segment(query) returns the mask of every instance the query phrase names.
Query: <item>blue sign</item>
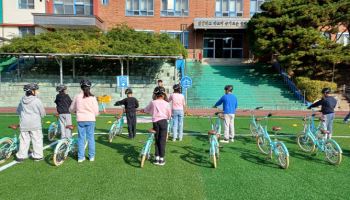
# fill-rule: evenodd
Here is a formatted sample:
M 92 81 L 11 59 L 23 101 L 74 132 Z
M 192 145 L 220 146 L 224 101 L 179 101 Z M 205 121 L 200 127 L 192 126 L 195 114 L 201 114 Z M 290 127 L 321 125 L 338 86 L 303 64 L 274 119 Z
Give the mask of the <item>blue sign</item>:
M 121 88 L 125 88 L 129 87 L 129 77 L 127 76 L 117 76 L 117 87 Z
M 192 87 L 192 79 L 190 77 L 186 76 L 184 76 L 181 80 L 181 84 L 182 88 L 186 89 Z

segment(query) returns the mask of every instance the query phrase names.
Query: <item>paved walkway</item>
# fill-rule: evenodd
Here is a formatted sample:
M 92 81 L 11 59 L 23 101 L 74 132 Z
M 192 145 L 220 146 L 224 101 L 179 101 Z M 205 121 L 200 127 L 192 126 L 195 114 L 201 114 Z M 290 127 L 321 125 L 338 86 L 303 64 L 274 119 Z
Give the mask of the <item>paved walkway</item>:
M 309 113 L 311 112 L 309 111 L 301 111 L 281 110 L 259 110 L 254 113 L 258 116 L 263 116 L 270 112 L 275 116 L 289 116 L 293 117 L 304 116 Z M 215 109 L 188 109 L 188 113 L 189 115 L 198 116 L 206 116 L 214 114 L 217 110 Z M 7 108 L 3 107 L 0 107 L 0 113 L 14 113 L 16 112 L 16 108 L 12 107 Z M 249 111 L 242 110 L 238 110 L 236 114 L 236 116 L 246 116 L 251 115 Z M 121 113 L 123 111 L 120 109 L 107 109 L 106 113 L 109 114 Z M 345 115 L 349 112 L 347 111 L 337 111 L 335 116 L 341 117 L 345 117 Z M 48 114 L 52 114 L 56 113 L 56 108 L 46 108 L 46 113 Z

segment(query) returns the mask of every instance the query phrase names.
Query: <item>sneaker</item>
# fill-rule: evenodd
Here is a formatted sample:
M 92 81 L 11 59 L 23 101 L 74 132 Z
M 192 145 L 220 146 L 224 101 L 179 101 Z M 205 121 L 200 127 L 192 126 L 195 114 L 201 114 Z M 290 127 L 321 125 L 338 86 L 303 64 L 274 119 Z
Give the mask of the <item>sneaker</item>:
M 220 140 L 220 143 L 229 143 L 229 140 L 225 139 L 224 140 Z
M 164 160 L 160 160 L 158 165 L 163 166 L 165 165 L 165 160 L 163 159 Z
M 33 158 L 33 160 L 39 162 L 37 161 L 42 161 L 44 159 L 42 158 Z
M 343 123 L 347 124 L 349 121 L 348 120 L 344 120 Z
M 234 139 L 232 138 L 230 138 L 230 142 L 234 142 Z
M 19 163 L 22 163 L 24 160 L 25 159 L 17 158 L 14 160 Z
M 183 139 L 181 138 L 179 138 L 180 143 Z
M 79 158 L 78 163 L 81 163 L 85 161 L 85 158 L 81 159 L 80 160 Z
M 159 165 L 160 159 L 160 157 L 158 156 L 156 156 L 155 161 L 154 160 L 153 164 L 158 165 Z
M 176 142 L 176 138 L 173 138 L 172 141 L 175 142 Z
M 96 159 L 93 157 L 94 158 L 90 158 L 89 161 L 92 162 Z

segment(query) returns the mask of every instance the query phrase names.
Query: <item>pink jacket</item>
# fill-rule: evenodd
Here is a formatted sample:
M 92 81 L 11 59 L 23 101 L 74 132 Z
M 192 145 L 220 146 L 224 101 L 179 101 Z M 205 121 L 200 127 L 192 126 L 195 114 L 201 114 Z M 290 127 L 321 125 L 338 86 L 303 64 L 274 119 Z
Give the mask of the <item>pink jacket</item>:
M 158 99 L 150 102 L 148 106 L 143 111 L 152 115 L 152 122 L 156 122 L 165 119 L 170 119 L 171 115 L 171 111 L 170 104 L 164 100 L 160 99 Z
M 172 101 L 172 109 L 175 110 L 184 110 L 184 106 L 187 104 L 185 104 L 185 100 L 184 95 L 183 95 L 179 93 L 174 93 L 172 94 L 171 94 L 169 98 L 169 102 Z
M 85 121 L 96 121 L 96 116 L 100 115 L 99 114 L 99 110 L 98 103 L 96 97 L 92 96 L 86 98 L 82 98 L 84 97 L 84 93 L 82 92 L 75 96 L 75 97 L 69 109 L 71 113 L 72 112 L 75 112 L 77 116 L 77 120 L 78 122 Z

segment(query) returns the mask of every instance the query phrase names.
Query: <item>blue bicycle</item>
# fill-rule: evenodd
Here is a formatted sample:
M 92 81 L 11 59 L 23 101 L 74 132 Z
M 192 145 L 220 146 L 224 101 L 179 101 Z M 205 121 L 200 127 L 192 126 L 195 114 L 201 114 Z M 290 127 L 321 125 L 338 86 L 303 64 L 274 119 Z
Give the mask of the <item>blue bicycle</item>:
M 325 153 L 326 160 L 330 163 L 334 165 L 339 165 L 342 160 L 342 150 L 339 145 L 335 140 L 331 139 L 327 139 L 326 135 L 329 133 L 323 123 L 325 118 L 321 117 L 320 122 L 316 128 L 315 123 L 315 117 L 316 115 L 314 110 L 312 110 L 312 114 L 304 117 L 303 122 L 304 120 L 304 127 L 301 133 L 297 135 L 297 143 L 301 150 L 305 152 L 312 153 L 316 152 L 318 150 Z
M 148 160 L 150 160 L 151 156 L 151 147 L 153 143 L 154 139 L 154 135 L 156 132 L 155 130 L 151 129 L 149 129 L 148 132 L 148 136 L 146 141 L 144 145 L 140 154 L 141 160 L 141 168 L 143 168 L 146 158 Z
M 266 122 L 264 129 L 261 124 L 257 125 L 259 126 L 258 130 L 258 134 L 256 138 L 257 146 L 260 151 L 264 154 L 268 155 L 272 159 L 273 155 L 276 157 L 279 165 L 281 167 L 286 170 L 289 166 L 289 153 L 287 148 L 283 142 L 279 141 L 277 141 L 276 137 L 276 133 L 282 129 L 279 127 L 273 127 L 272 129 L 275 135 L 275 137 L 274 141 L 272 141 L 269 134 L 267 130 L 268 118 L 272 116 L 271 112 L 268 115 L 263 118 Z
M 213 163 L 214 168 L 217 168 L 217 159 L 219 159 L 220 155 L 220 149 L 219 151 L 220 146 L 219 145 L 218 138 L 220 137 L 221 131 L 221 121 L 223 117 L 222 114 L 222 112 L 216 112 L 215 115 L 216 116 L 215 123 L 213 123 L 213 119 L 210 115 L 209 117 L 211 125 L 211 130 L 209 131 L 208 132 L 210 147 L 209 148 L 209 155 Z
M 256 137 L 258 134 L 259 125 L 258 121 L 261 119 L 255 117 L 254 110 L 258 110 L 264 108 L 262 107 L 257 107 L 253 110 L 250 110 L 251 121 L 250 122 L 250 131 L 253 137 Z
M 116 115 L 116 120 L 115 120 L 110 128 L 109 133 L 109 140 L 110 144 L 112 142 L 114 137 L 117 135 L 121 135 L 122 133 L 124 122 L 124 118 L 126 115 L 124 111 L 122 115 Z
M 12 137 L 7 137 L 0 139 L 0 163 L 2 163 L 6 161 L 12 154 L 13 153 L 17 152 L 19 147 L 19 140 L 17 136 L 17 134 L 15 134 L 15 136 L 11 138 Z M 17 125 L 12 125 L 8 127 L 14 130 L 14 131 L 18 129 L 19 126 Z
M 48 133 L 47 136 L 49 141 L 53 141 L 57 135 L 61 134 L 61 129 L 59 120 L 59 116 L 60 115 L 56 114 L 55 113 L 56 121 L 51 123 L 48 129 Z

